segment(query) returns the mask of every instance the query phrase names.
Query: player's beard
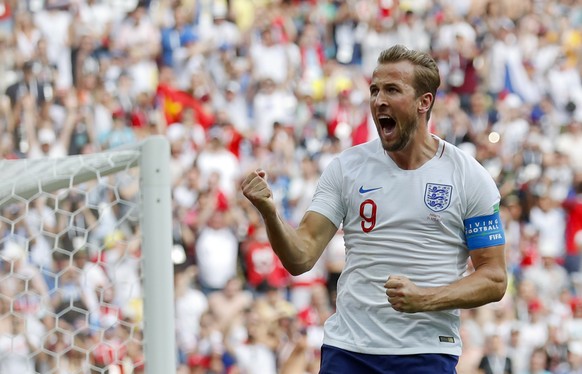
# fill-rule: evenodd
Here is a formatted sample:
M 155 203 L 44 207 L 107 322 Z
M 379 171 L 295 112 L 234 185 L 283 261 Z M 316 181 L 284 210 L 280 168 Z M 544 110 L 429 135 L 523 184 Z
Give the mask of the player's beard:
M 383 149 L 387 152 L 397 152 L 403 150 L 409 144 L 415 133 L 419 123 L 418 118 L 411 118 L 413 119 L 408 119 L 404 122 L 397 122 L 395 131 L 397 131 L 398 135 L 397 139 L 393 142 L 388 142 L 380 135 L 382 142 Z

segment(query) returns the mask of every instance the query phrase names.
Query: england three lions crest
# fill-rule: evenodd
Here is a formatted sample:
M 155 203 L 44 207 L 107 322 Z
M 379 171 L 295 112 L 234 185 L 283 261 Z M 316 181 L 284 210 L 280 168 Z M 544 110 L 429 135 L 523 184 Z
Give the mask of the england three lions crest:
M 432 183 L 427 183 L 426 187 L 424 200 L 427 207 L 433 211 L 437 212 L 445 210 L 449 205 L 451 200 L 452 190 L 452 186 Z

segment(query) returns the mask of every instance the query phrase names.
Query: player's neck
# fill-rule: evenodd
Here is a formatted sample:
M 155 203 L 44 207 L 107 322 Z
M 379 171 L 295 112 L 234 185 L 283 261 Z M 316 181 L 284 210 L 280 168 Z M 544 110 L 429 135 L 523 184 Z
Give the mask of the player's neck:
M 427 131 L 419 131 L 416 135 L 410 142 L 405 149 L 395 152 L 386 152 L 399 168 L 403 170 L 414 170 L 419 168 L 434 157 L 439 147 L 439 139 L 433 136 Z

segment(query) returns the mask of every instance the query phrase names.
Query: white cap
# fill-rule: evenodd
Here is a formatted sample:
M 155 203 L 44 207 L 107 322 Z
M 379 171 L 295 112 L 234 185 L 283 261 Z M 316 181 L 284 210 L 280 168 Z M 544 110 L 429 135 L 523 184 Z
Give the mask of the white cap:
M 535 180 L 541 177 L 542 175 L 542 171 L 541 167 L 537 164 L 529 164 L 522 169 L 518 176 L 518 180 L 522 183 L 526 183 L 530 181 Z
M 185 251 L 183 246 L 179 244 L 173 244 L 171 252 L 171 256 L 173 264 L 177 265 L 182 264 L 186 261 L 186 256 Z
M 559 256 L 560 254 L 560 248 L 551 240 L 546 240 L 548 239 L 540 241 L 540 242 L 538 246 L 538 249 L 540 256 L 545 257 L 550 257 L 554 258 Z
M 238 93 L 240 90 L 240 84 L 236 81 L 230 81 L 226 84 L 225 89 L 225 91 L 229 91 L 234 93 Z
M 174 142 L 181 140 L 183 140 L 186 133 L 185 126 L 181 123 L 172 123 L 167 129 L 166 135 L 169 141 L 173 143 Z
M 214 4 L 213 9 L 213 14 L 214 18 L 218 18 L 222 19 L 227 17 L 228 12 L 228 8 L 225 2 L 221 2 L 219 1 Z
M 521 99 L 518 95 L 511 93 L 513 94 L 508 94 L 503 101 L 507 107 L 512 109 L 516 109 L 522 106 L 523 103 Z
M 24 258 L 25 254 L 24 248 L 20 245 L 14 241 L 9 241 L 4 243 L 4 249 L 0 253 L 1 258 L 6 261 L 11 262 Z
M 578 341 L 571 341 L 568 345 L 568 349 L 571 353 L 576 355 L 578 356 L 582 356 L 582 342 Z
M 477 148 L 476 147 L 473 143 L 469 142 L 464 142 L 460 144 L 459 143 L 458 148 L 459 148 L 470 155 L 474 158 L 476 157 Z
M 86 241 L 84 237 L 80 236 L 76 237 L 75 236 L 72 240 L 73 249 L 76 250 L 80 250 L 86 245 Z
M 49 128 L 40 128 L 38 132 L 38 141 L 42 144 L 53 144 L 56 139 L 55 131 Z

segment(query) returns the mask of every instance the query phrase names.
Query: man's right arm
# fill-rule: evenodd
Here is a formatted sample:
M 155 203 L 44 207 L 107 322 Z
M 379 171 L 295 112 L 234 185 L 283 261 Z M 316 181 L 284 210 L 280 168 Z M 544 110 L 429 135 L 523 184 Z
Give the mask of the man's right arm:
M 338 229 L 331 221 L 320 213 L 312 212 L 307 212 L 304 216 L 297 229 L 293 228 L 282 218 L 277 210 L 272 197 L 272 193 L 266 179 L 266 173 L 262 170 L 251 172 L 241 185 L 244 196 L 254 205 L 261 214 L 265 222 L 268 237 L 272 247 L 286 269 L 293 275 L 299 275 L 311 269 L 319 258 L 327 245 Z
M 274 217 L 264 217 L 268 236 L 273 249 L 282 262 L 285 268 L 293 275 L 299 275 L 311 269 L 320 257 L 329 242 L 337 230 L 334 224 L 324 216 L 319 213 L 309 211 L 304 216 L 297 229 L 292 228 L 288 223 L 284 222 L 278 214 Z

